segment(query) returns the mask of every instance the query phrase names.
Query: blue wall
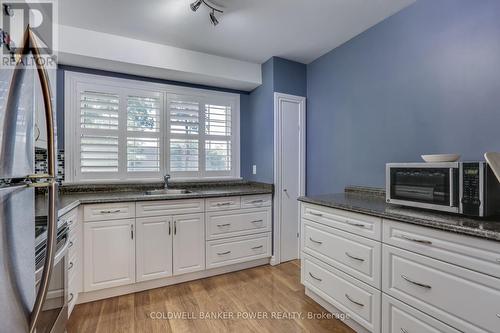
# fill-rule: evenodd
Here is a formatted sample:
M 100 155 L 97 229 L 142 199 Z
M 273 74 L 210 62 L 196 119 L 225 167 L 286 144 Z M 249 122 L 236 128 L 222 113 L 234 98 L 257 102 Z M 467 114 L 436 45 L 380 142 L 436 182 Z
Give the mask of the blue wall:
M 307 194 L 316 194 L 342 191 L 348 184 L 383 187 L 385 183 L 385 162 L 420 161 L 419 155 L 426 153 L 461 153 L 464 159 L 481 159 L 484 151 L 500 151 L 500 0 L 419 0 L 414 4 L 318 59 L 307 66 L 307 151 Z
M 256 181 L 268 183 L 274 183 L 273 169 L 274 141 L 274 92 L 277 92 L 301 96 L 306 96 L 307 91 L 306 72 L 306 65 L 274 56 L 262 65 L 262 76 L 263 84 L 250 93 L 248 97 L 248 112 L 241 114 L 241 176 L 246 179 Z M 253 176 L 252 171 L 252 165 L 257 165 L 257 174 Z

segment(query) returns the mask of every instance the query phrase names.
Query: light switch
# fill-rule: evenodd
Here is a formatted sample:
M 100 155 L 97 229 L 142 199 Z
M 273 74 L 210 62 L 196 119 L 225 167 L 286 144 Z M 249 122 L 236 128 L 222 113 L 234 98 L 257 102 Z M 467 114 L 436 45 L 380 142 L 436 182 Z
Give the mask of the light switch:
M 256 175 L 257 172 L 256 165 L 253 165 L 252 171 L 253 175 Z

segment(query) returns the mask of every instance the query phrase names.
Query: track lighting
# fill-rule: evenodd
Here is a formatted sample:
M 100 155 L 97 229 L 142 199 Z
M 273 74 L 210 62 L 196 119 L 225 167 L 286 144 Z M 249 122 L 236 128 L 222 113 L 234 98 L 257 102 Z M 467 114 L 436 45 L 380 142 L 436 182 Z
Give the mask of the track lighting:
M 193 12 L 196 12 L 203 3 L 207 7 L 212 10 L 211 11 L 209 15 L 210 20 L 213 25 L 215 26 L 219 24 L 219 22 L 216 16 L 215 17 L 215 12 L 222 13 L 223 13 L 223 11 L 215 8 L 204 0 L 196 0 L 196 1 L 190 4 L 190 7 Z
M 209 14 L 210 18 L 211 21 L 214 26 L 216 26 L 219 22 L 216 17 L 215 15 L 215 11 L 213 9 L 212 12 Z
M 198 0 L 190 4 L 190 7 L 193 12 L 196 12 L 201 5 L 202 4 L 202 0 Z

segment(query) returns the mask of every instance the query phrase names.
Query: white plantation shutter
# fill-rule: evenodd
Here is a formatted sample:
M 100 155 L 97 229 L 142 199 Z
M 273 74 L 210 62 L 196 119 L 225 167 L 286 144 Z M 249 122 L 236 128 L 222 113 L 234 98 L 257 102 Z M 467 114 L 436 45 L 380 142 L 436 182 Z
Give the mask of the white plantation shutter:
M 232 163 L 231 134 L 232 130 L 231 111 L 231 105 L 225 105 L 205 104 L 205 132 L 206 136 L 205 149 L 205 167 L 207 172 L 226 172 L 231 171 Z
M 151 97 L 127 96 L 127 172 L 148 172 L 159 173 L 161 169 L 161 153 L 160 149 L 161 133 L 161 111 L 162 105 L 160 96 Z
M 107 173 L 118 173 L 119 156 L 118 151 L 119 94 L 87 90 L 83 90 L 80 94 L 79 104 L 80 108 L 80 128 L 81 132 L 80 141 L 80 171 L 82 175 Z
M 185 176 L 192 176 L 197 174 L 200 169 L 199 161 L 200 161 L 200 107 L 200 102 L 195 98 L 191 96 L 171 94 L 168 98 L 169 130 L 169 158 L 170 172 Z
M 73 182 L 85 181 L 92 182 L 139 180 L 160 180 L 162 175 L 169 173 L 175 178 L 192 178 L 239 177 L 239 99 L 238 95 L 181 87 L 85 74 L 66 72 L 65 88 L 67 108 L 65 120 L 66 129 L 65 133 L 66 181 Z

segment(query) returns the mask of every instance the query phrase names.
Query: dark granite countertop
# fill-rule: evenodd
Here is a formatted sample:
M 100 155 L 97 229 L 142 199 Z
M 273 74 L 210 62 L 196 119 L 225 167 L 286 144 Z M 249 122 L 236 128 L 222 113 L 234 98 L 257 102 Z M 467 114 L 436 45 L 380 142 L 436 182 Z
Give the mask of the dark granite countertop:
M 361 191 L 349 191 L 344 193 L 299 197 L 300 201 L 373 216 L 424 226 L 428 227 L 482 238 L 491 240 L 500 241 L 500 216 L 485 218 L 472 218 L 455 214 L 442 213 L 434 211 L 393 205 L 385 202 L 385 197 L 376 192 L 364 193 Z
M 190 193 L 170 195 L 147 195 L 145 192 L 150 189 L 157 188 L 156 184 L 152 185 L 139 185 L 133 186 L 113 185 L 85 186 L 83 185 L 62 187 L 58 197 L 58 215 L 61 216 L 73 209 L 81 204 L 106 203 L 133 201 L 143 201 L 166 200 L 218 197 L 238 196 L 262 194 L 273 194 L 273 186 L 268 184 L 240 181 L 238 182 L 206 183 L 201 184 L 189 183 L 178 183 L 170 187 L 175 188 L 181 187 L 190 191 Z M 47 195 L 43 194 L 37 194 L 35 198 L 35 216 L 43 216 L 47 214 Z

